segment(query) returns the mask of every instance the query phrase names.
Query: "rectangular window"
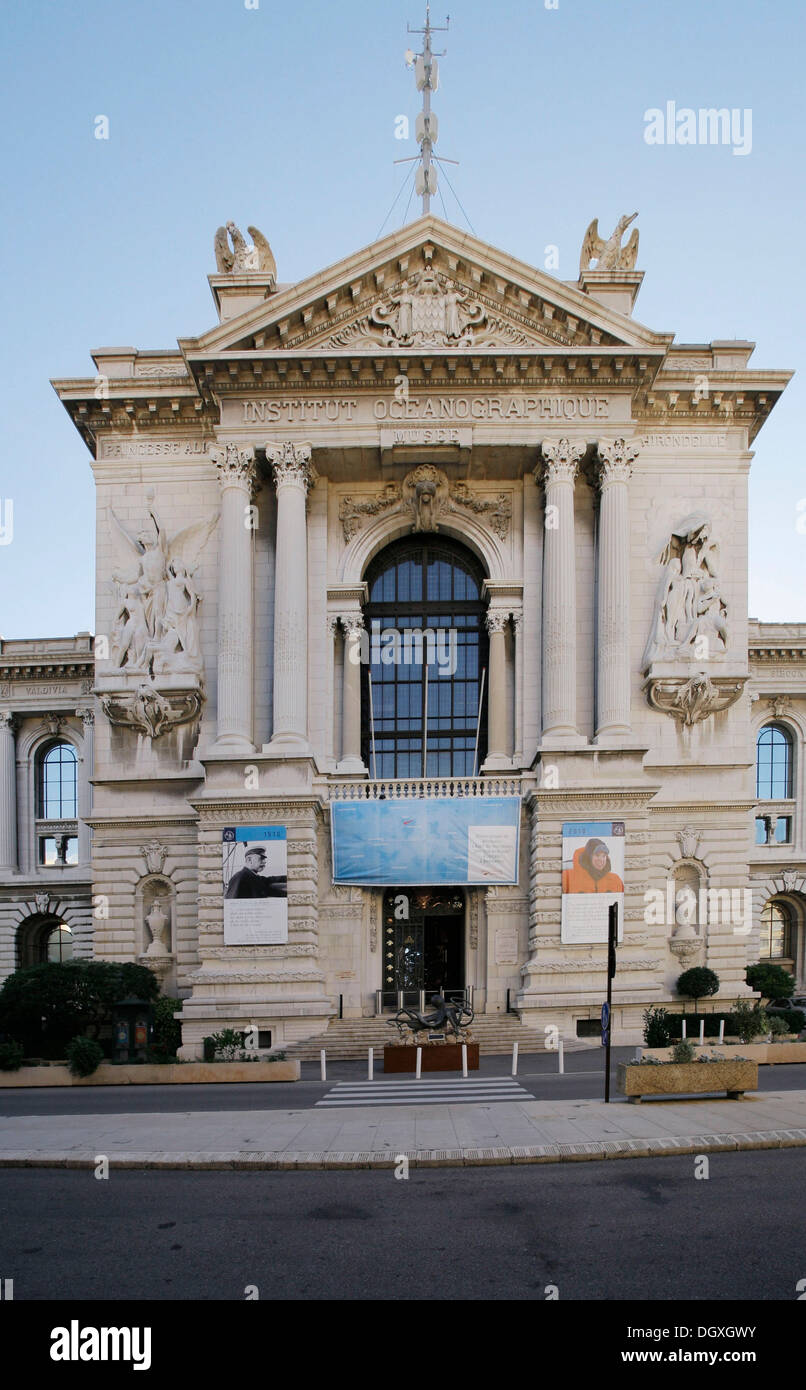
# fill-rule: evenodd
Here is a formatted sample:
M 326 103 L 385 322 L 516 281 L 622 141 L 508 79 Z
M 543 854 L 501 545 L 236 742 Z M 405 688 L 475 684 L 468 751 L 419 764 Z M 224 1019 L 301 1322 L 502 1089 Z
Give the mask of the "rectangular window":
M 756 817 L 755 822 L 755 845 L 765 845 L 767 842 L 767 820 L 763 817 Z
M 39 864 L 45 866 L 64 866 L 78 864 L 78 837 L 69 835 L 54 837 L 39 837 Z
M 788 816 L 778 817 L 776 824 L 773 838 L 774 843 L 783 844 L 791 843 L 791 834 L 792 818 Z

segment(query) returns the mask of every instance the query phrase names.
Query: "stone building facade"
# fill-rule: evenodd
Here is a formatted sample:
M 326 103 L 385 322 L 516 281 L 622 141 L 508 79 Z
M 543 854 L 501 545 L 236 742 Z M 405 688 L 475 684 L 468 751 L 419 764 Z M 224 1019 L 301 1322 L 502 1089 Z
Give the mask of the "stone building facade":
M 624 824 L 624 922 L 613 998 L 616 1041 L 639 1040 L 642 1010 L 670 999 L 680 970 L 697 963 L 718 971 L 721 1004 L 748 993 L 743 971 L 764 950 L 772 900 L 790 912 L 789 936 L 774 927 L 803 980 L 806 833 L 800 812 L 806 731 L 806 626 L 747 623 L 747 481 L 754 440 L 790 373 L 750 367 L 751 342 L 676 343 L 632 315 L 643 273 L 617 264 L 564 283 L 428 215 L 299 284 L 279 284 L 262 256 L 209 277 L 219 323 L 173 350 L 104 349 L 94 353 L 95 375 L 53 384 L 90 452 L 97 488 L 94 799 L 81 814 L 82 876 L 81 940 L 101 959 L 146 959 L 183 1000 L 183 1054 L 196 1056 L 207 1033 L 253 1023 L 278 1046 L 321 1033 L 338 1008 L 355 1019 L 392 1004 L 403 979 L 393 943 L 395 885 L 334 882 L 330 815 L 334 802 L 518 796 L 522 810 L 517 884 L 404 886 L 418 925 L 414 952 L 450 954 L 451 987 L 472 990 L 477 1011 L 517 1010 L 524 1021 L 571 1036 L 598 1013 L 605 988 L 605 948 L 561 940 L 563 823 L 616 821 Z M 286 828 L 288 941 L 244 946 L 225 943 L 221 835 L 245 825 Z M 425 707 L 433 723 L 424 767 L 422 672 L 407 693 L 376 664 L 372 683 L 355 654 L 397 606 L 474 643 L 474 677 L 442 703 L 436 665 Z M 3 804 L 21 826 L 29 824 L 37 740 L 50 736 L 43 704 L 8 671 L 16 652 L 49 644 L 4 644 L 0 704 Z M 0 959 L 8 971 L 38 876 L 5 827 Z M 767 725 L 779 726 L 790 750 L 789 773 L 758 800 L 755 740 Z M 86 760 L 89 685 L 64 724 Z M 682 891 L 697 898 L 694 912 L 677 911 Z M 419 573 L 435 594 L 412 594 Z

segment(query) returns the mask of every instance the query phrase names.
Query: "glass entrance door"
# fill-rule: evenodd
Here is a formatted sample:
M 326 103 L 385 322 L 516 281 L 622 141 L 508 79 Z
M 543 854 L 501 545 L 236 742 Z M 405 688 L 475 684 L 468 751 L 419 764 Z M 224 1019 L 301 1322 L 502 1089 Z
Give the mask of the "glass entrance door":
M 462 994 L 464 989 L 464 896 L 459 889 L 401 889 L 389 890 L 384 897 L 384 974 L 383 1001 L 386 1006 L 396 1007 L 402 991 L 405 1004 L 417 1006 L 421 993 L 428 1000 L 433 993 Z

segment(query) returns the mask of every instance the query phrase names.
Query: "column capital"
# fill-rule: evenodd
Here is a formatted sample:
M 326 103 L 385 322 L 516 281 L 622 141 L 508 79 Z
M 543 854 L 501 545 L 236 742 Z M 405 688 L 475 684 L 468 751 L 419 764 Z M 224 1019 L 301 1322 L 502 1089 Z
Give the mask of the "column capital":
M 345 613 L 339 615 L 339 621 L 347 638 L 353 638 L 365 630 L 365 624 L 363 614 L 359 613 Z
M 254 456 L 254 450 L 250 447 L 242 449 L 236 444 L 230 441 L 217 446 L 210 451 L 210 457 L 216 463 L 219 485 L 223 488 L 230 485 L 236 485 L 254 490 L 256 482 L 256 474 Z
M 628 482 L 632 471 L 632 466 L 640 451 L 637 441 L 626 441 L 623 437 L 612 440 L 600 440 L 597 444 L 597 455 L 600 487 L 603 488 L 615 482 Z
M 85 730 L 93 726 L 95 718 L 94 710 L 88 706 L 76 707 L 76 716 L 80 718 L 85 728 Z
M 275 485 L 278 489 L 285 485 L 300 487 L 306 495 L 307 490 L 315 484 L 318 475 L 311 461 L 312 447 L 308 442 L 295 443 L 291 441 L 267 441 L 264 446 L 267 457 L 272 466 Z
M 19 725 L 19 717 L 13 712 L 6 710 L 0 710 L 0 730 L 13 733 Z
M 485 622 L 488 633 L 492 634 L 505 631 L 510 616 L 508 610 L 492 609 L 485 614 Z
M 523 609 L 517 609 L 512 612 L 511 617 L 512 624 L 515 634 L 518 635 L 522 626 L 523 620 Z
M 545 440 L 541 442 L 540 449 L 541 457 L 534 472 L 535 480 L 547 484 L 563 482 L 573 483 L 575 478 L 579 462 L 587 450 L 587 441 L 564 438 L 557 440 Z

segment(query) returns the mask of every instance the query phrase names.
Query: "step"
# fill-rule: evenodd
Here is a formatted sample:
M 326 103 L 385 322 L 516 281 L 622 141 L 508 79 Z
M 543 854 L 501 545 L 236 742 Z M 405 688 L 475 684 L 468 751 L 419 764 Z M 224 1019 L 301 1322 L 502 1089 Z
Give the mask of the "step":
M 325 1032 L 289 1045 L 284 1049 L 290 1059 L 316 1061 L 323 1048 L 330 1060 L 360 1060 L 366 1058 L 368 1047 L 378 1049 L 396 1040 L 396 1031 L 391 1022 L 391 1016 L 385 1016 L 363 1019 L 333 1019 Z M 528 1028 L 514 1015 L 478 1015 L 470 1029 L 474 1041 L 478 1042 L 483 1055 L 506 1055 L 511 1053 L 513 1044 L 516 1040 L 522 1053 L 546 1052 L 544 1035 Z

